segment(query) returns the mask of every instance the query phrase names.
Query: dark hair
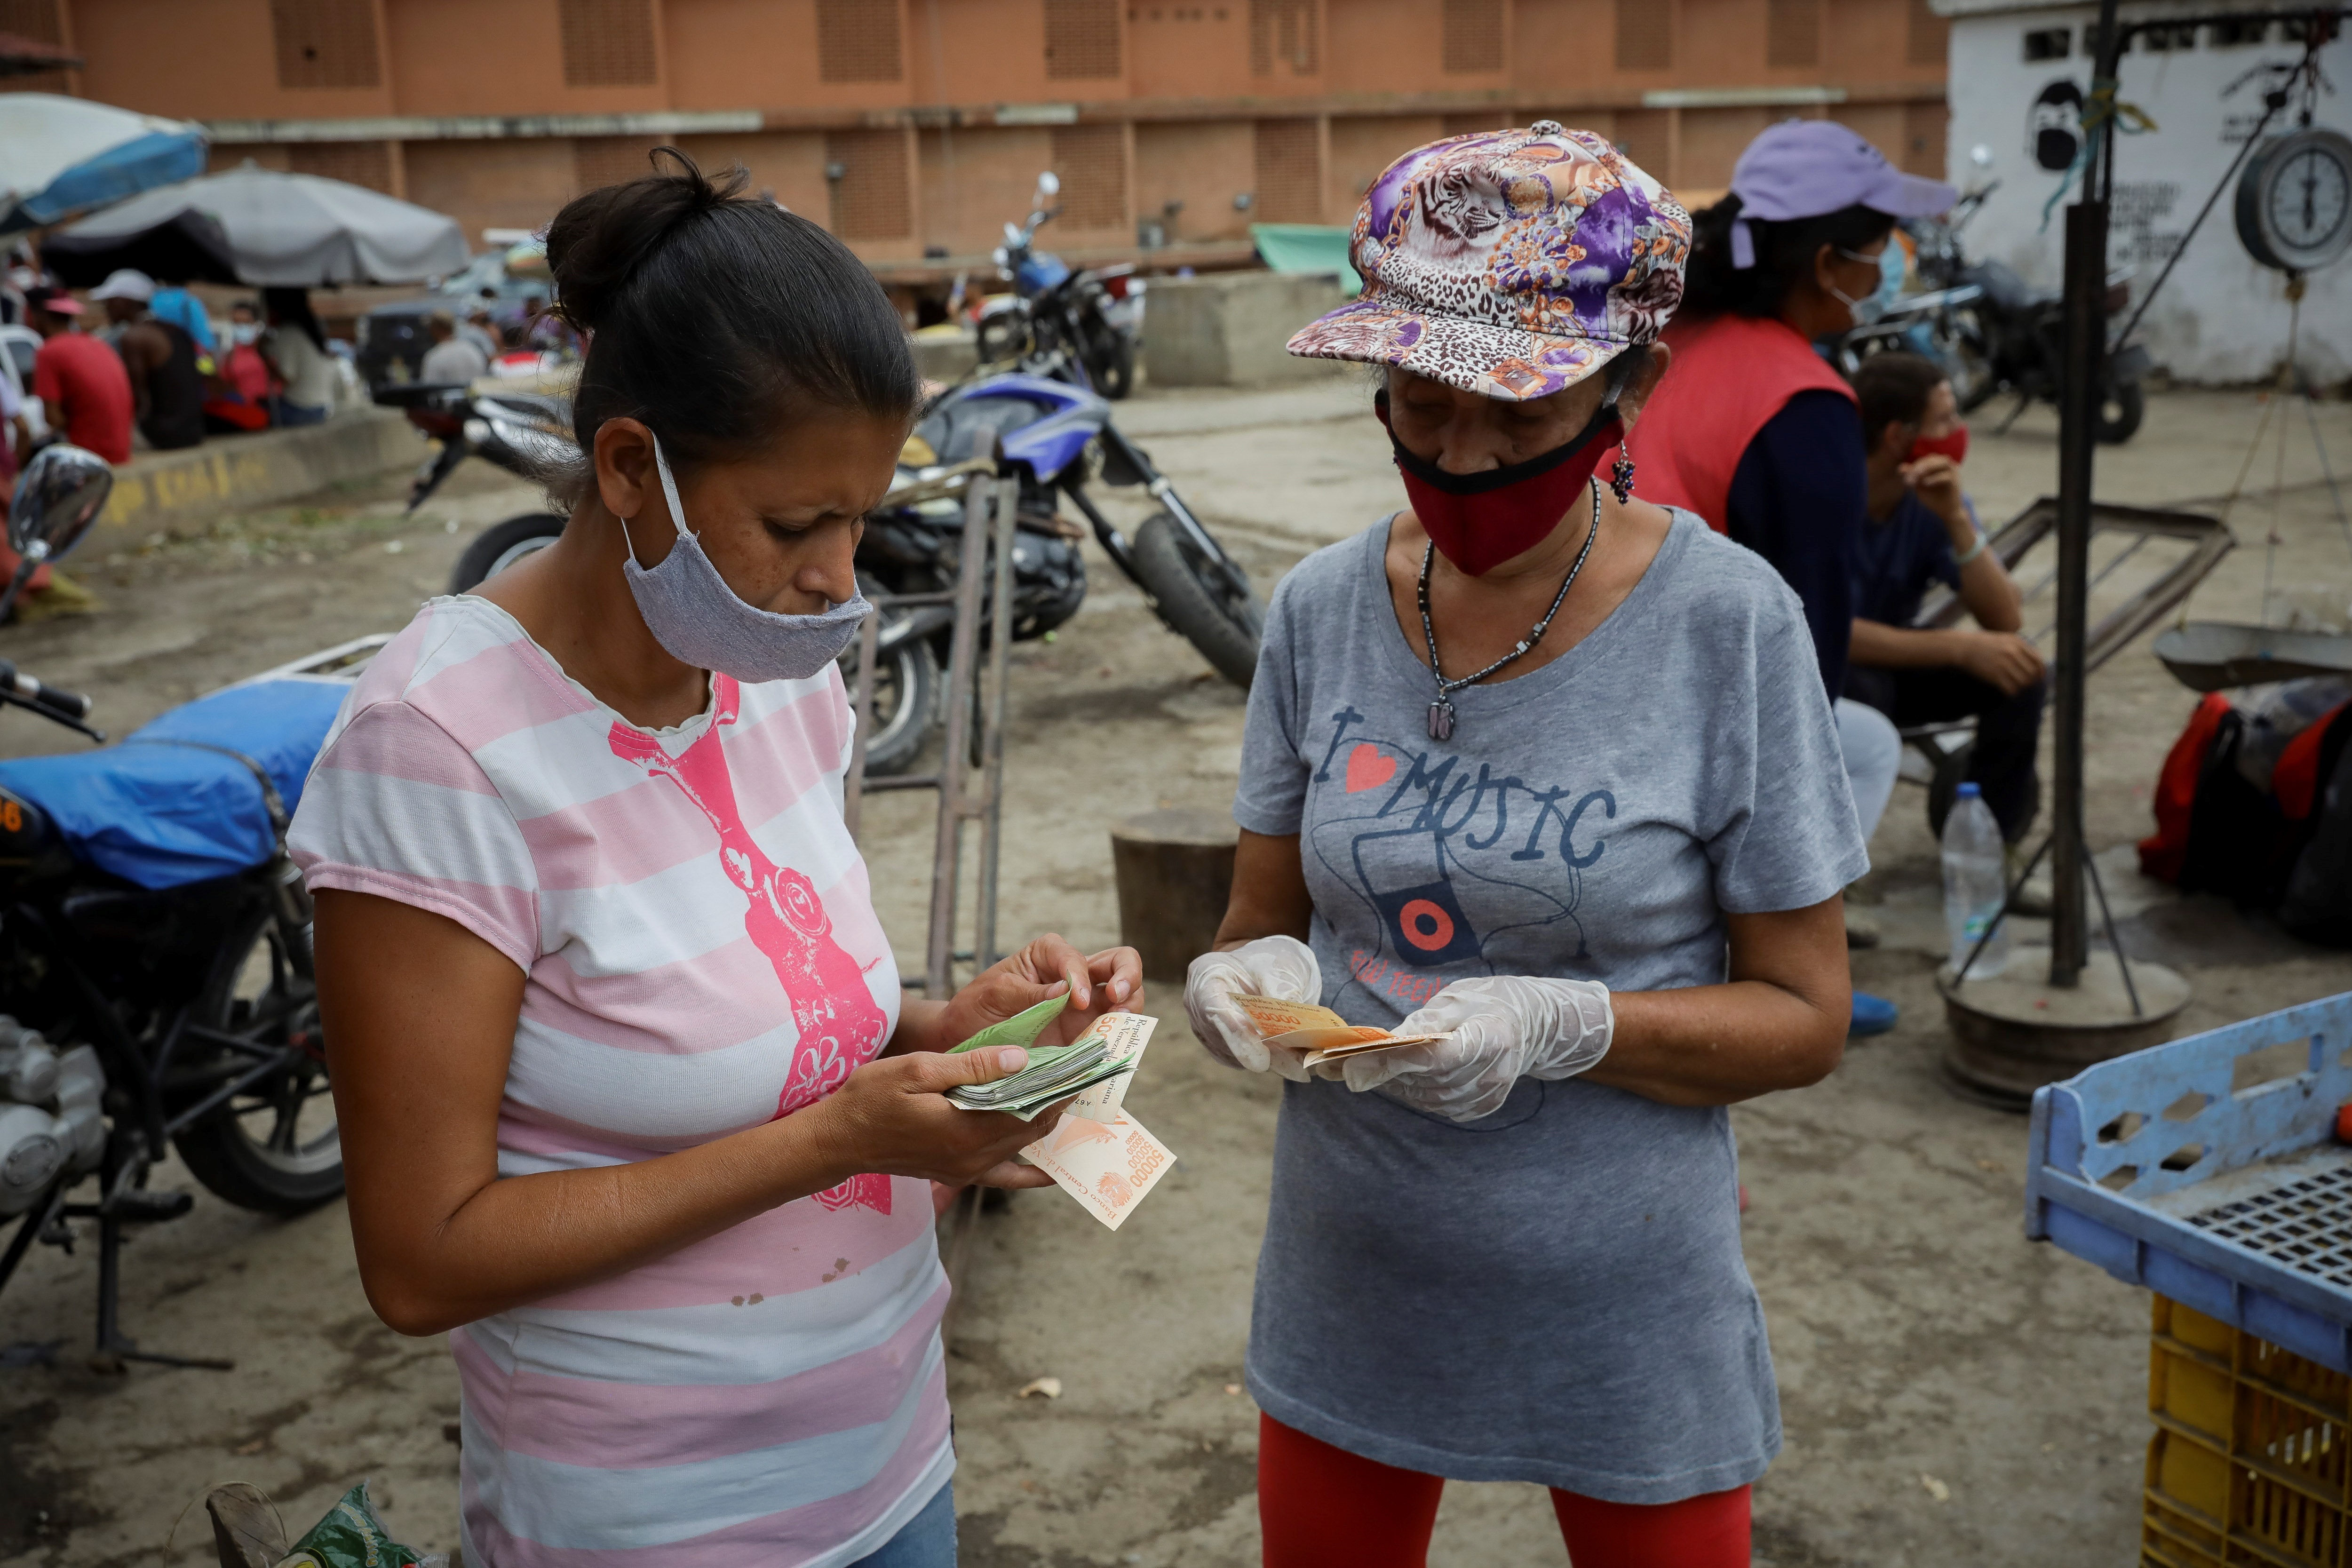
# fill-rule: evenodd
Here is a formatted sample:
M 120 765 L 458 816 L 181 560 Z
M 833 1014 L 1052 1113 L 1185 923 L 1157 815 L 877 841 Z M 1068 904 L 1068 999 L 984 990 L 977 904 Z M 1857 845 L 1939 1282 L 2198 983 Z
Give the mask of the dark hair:
M 1742 270 L 1732 266 L 1732 224 L 1742 209 L 1741 198 L 1734 194 L 1693 215 L 1693 246 L 1686 269 L 1681 312 L 1684 317 L 1705 317 L 1734 312 L 1760 319 L 1777 316 L 1790 290 L 1812 276 L 1813 261 L 1823 243 L 1854 251 L 1890 234 L 1895 219 L 1860 204 L 1817 216 L 1780 221 L 1749 220 L 1756 265 Z
M 1931 394 L 1949 378 L 1944 369 L 1924 356 L 1905 352 L 1885 352 L 1865 358 L 1853 379 L 1866 449 L 1874 449 L 1889 424 L 1916 425 L 1923 421 Z
M 557 287 L 557 313 L 585 337 L 587 347 L 572 411 L 581 459 L 551 480 L 558 502 L 574 503 L 592 488 L 595 434 L 608 418 L 635 417 L 655 430 L 674 469 L 764 450 L 782 426 L 814 411 L 851 411 L 895 420 L 912 416 L 921 385 L 902 321 L 874 277 L 841 242 L 810 221 L 768 202 L 742 197 L 749 175 L 738 166 L 715 184 L 685 153 L 666 145 L 650 153 L 655 174 L 583 195 L 562 208 L 546 233 L 547 256 Z
M 299 287 L 267 287 L 263 291 L 265 315 L 278 318 L 278 324 L 297 328 L 306 334 L 321 353 L 328 353 L 323 331 L 310 304 L 308 289 Z

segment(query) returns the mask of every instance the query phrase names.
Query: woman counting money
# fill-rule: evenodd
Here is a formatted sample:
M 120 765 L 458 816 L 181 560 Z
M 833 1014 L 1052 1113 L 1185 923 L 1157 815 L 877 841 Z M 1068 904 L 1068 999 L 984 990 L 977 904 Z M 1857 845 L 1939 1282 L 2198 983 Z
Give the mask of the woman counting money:
M 561 540 L 467 597 L 432 599 L 362 675 L 314 770 L 290 837 L 316 900 L 317 966 L 362 1280 L 381 1317 L 404 1333 L 449 1332 L 463 1393 L 462 1527 L 466 1562 L 495 1568 L 709 1564 L 948 1568 L 956 1552 L 929 1180 L 1022 1187 L 1047 1178 L 1010 1160 L 1041 1126 L 952 1105 L 942 1093 L 1021 1067 L 1020 1049 L 938 1053 L 1067 986 L 1053 1044 L 1139 993 L 1132 950 L 1084 956 L 1048 936 L 946 1001 L 905 1001 L 839 803 L 853 721 L 834 662 L 864 613 L 851 563 L 861 518 L 888 486 L 919 385 L 899 320 L 870 273 L 813 223 L 709 182 L 682 157 L 673 169 L 571 202 L 547 236 L 564 312 L 591 340 L 572 414 L 583 459 L 556 487 L 571 509 Z
M 1219 948 L 1192 964 L 1185 999 L 1197 1036 L 1227 1063 L 1286 1078 L 1246 1370 L 1262 1417 L 1258 1497 L 1270 1568 L 1423 1563 L 1445 1477 L 1547 1485 L 1576 1568 L 1726 1568 L 1748 1562 L 1748 1489 L 1780 1447 L 1777 1402 L 1761 1310 L 1741 1259 L 1729 1103 L 1819 1080 L 1840 1060 L 1850 995 L 1839 892 L 1866 864 L 1802 610 L 1769 565 L 1689 515 L 1638 501 L 1625 464 L 1596 473 L 1668 366 L 1654 340 L 1678 299 L 1689 231 L 1685 212 L 1603 137 L 1544 121 L 1528 130 L 1447 139 L 1402 157 L 1371 186 L 1351 241 L 1365 293 L 1293 338 L 1292 353 L 1381 366 L 1377 399 L 1411 507 L 1302 563 L 1275 593 L 1250 704 L 1236 814 L 1243 831 Z M 1350 1021 L 1442 1037 L 1317 1066 L 1262 1037 L 1234 999 L 1252 994 L 1324 1004 Z

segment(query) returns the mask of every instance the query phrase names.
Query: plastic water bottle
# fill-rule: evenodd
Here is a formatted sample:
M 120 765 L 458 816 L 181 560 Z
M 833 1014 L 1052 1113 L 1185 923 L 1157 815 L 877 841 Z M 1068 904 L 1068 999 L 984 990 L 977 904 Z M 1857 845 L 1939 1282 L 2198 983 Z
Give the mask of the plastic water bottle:
M 2005 896 L 2004 841 L 2000 829 L 1976 783 L 1961 783 L 1944 826 L 1941 848 L 1945 909 L 1952 969 L 1957 973 L 2000 913 Z M 2010 925 L 2004 920 L 1968 973 L 1969 980 L 2000 973 L 2010 955 Z

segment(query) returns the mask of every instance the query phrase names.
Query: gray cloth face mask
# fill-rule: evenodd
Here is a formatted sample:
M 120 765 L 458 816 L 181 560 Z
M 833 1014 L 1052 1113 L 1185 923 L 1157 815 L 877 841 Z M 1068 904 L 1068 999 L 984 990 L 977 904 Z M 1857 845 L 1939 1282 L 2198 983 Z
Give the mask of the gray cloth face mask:
M 656 437 L 654 442 L 657 471 L 677 536 L 668 554 L 650 571 L 638 564 L 625 519 L 625 577 L 648 628 L 663 648 L 680 661 L 751 683 L 813 678 L 844 651 L 873 605 L 861 594 L 816 615 L 785 615 L 764 611 L 745 602 L 727 584 L 685 524 L 677 490 Z

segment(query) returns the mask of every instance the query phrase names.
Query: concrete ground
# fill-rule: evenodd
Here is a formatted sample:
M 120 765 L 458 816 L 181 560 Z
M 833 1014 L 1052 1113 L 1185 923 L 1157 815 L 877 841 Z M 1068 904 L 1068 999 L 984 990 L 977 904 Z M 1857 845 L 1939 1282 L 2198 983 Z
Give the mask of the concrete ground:
M 2145 1419 L 2147 1298 L 2019 1234 L 2025 1122 L 1953 1096 L 1937 1067 L 1946 1033 L 1930 979 L 1941 941 L 1936 859 L 1916 787 L 1904 786 L 1873 845 L 1874 869 L 1856 895 L 1883 915 L 1886 944 L 1855 956 L 1856 981 L 1903 1004 L 1901 1027 L 1855 1047 L 1828 1082 L 1735 1110 L 1749 1190 L 1748 1257 L 1767 1309 L 1782 1392 L 1788 1448 L 1757 1493 L 1757 1562 L 1878 1568 L 2119 1564 L 2134 1560 Z M 1146 999 L 1163 1024 L 1129 1103 L 1182 1163 L 1115 1236 L 1054 1191 L 1027 1194 L 981 1222 L 950 1334 L 964 1561 L 972 1568 L 1254 1563 L 1255 1412 L 1238 1384 L 1276 1096 L 1271 1083 L 1217 1068 L 1188 1042 L 1171 986 Z M 456 1383 L 444 1349 L 383 1330 L 360 1296 L 340 1205 L 288 1223 L 252 1217 L 201 1194 L 191 1217 L 141 1236 L 126 1255 L 125 1321 L 150 1348 L 238 1357 L 231 1374 L 141 1368 L 112 1380 L 87 1371 L 91 1259 L 40 1248 L 0 1302 L 0 1341 L 66 1341 L 55 1365 L 0 1369 L 0 1561 L 53 1567 L 209 1562 L 202 1516 L 180 1517 L 210 1484 L 244 1478 L 268 1490 L 298 1530 L 363 1475 L 399 1537 L 423 1548 L 454 1544 Z M 68 564 L 105 598 L 98 616 L 9 631 L 5 653 L 45 677 L 97 693 L 115 731 L 253 669 L 405 618 L 477 529 L 535 503 L 528 491 L 477 468 L 414 521 L 398 518 L 394 479 L 224 522 L 192 539 L 101 534 Z M 1002 921 L 1009 939 L 1054 928 L 1089 946 L 1118 940 L 1107 827 L 1156 804 L 1224 808 L 1238 753 L 1243 700 L 1150 618 L 1138 594 L 1097 555 L 1094 595 L 1055 641 L 1016 650 Z M 1268 586 L 1306 551 L 1361 528 L 1399 496 L 1358 384 L 1338 378 L 1284 391 L 1140 396 L 1118 413 Z M 2196 987 L 2183 1029 L 2202 1028 L 2352 987 L 2352 956 L 2309 948 L 2209 900 L 2180 900 L 2130 869 L 2158 764 L 2192 705 L 2140 640 L 2095 676 L 2090 710 L 2090 825 L 2131 952 L 2179 966 Z M 2271 531 L 2272 617 L 2345 625 L 2352 564 L 2298 416 L 2273 515 L 2269 446 L 2254 467 L 2266 493 L 2232 514 L 2242 543 L 2190 605 L 2200 618 L 2258 619 Z M 2155 399 L 2141 436 L 2101 456 L 2100 495 L 2148 505 L 2210 504 L 2229 492 L 2261 416 L 2251 395 L 2177 394 Z M 1449 1568 L 1562 1560 L 1545 1500 L 1530 1487 L 1450 1488 L 1431 1562 Z M 869 804 L 866 836 L 884 917 L 907 963 L 919 952 L 931 831 L 927 801 L 887 795 Z M 1981 426 L 1968 472 L 1984 515 L 1997 521 L 2052 485 L 2054 425 L 2039 410 L 2004 437 Z M 0 724 L 0 752 L 58 750 L 68 737 L 20 714 Z M 2338 471 L 2352 467 L 2352 408 L 2320 411 Z M 1038 1375 L 1062 1379 L 1059 1400 L 1015 1396 Z

